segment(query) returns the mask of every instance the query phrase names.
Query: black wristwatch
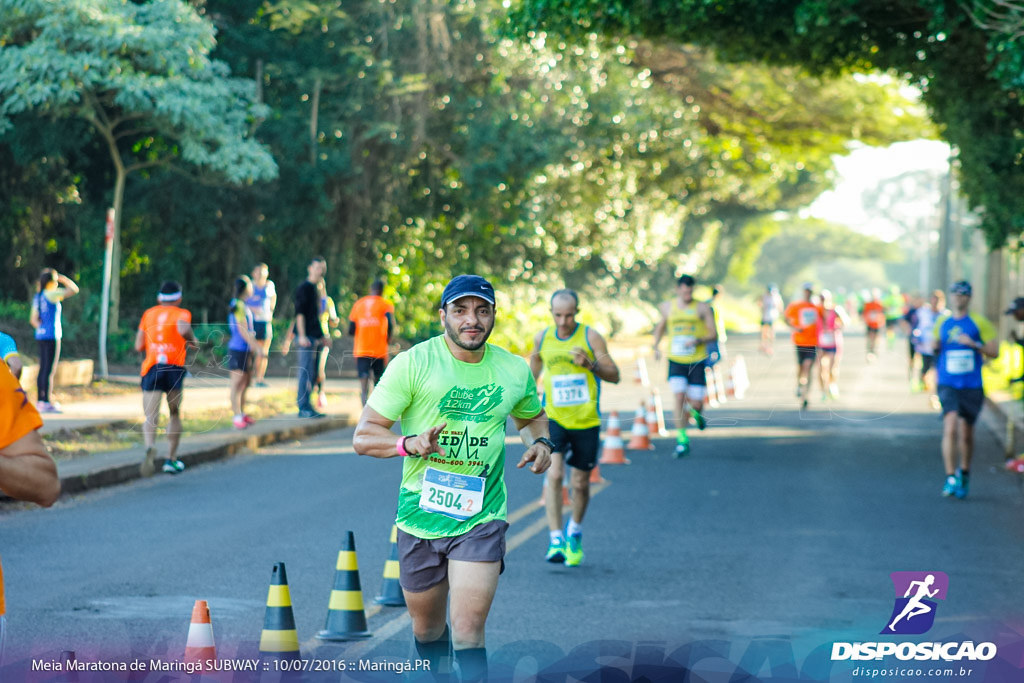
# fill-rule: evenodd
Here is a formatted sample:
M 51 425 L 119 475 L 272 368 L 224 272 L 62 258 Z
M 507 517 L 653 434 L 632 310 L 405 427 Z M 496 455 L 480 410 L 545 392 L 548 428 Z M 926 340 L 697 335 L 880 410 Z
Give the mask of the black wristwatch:
M 549 438 L 545 437 L 539 437 L 532 443 L 535 445 L 539 443 L 544 445 L 548 447 L 550 452 L 553 453 L 555 450 L 555 445 Z

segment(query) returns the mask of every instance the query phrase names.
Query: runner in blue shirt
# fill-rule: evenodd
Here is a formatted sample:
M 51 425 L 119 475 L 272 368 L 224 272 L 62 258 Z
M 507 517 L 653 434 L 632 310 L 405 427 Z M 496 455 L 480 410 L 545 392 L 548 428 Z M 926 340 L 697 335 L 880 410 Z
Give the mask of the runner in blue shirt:
M 42 413 L 60 413 L 60 405 L 51 400 L 52 384 L 60 354 L 62 334 L 62 301 L 78 293 L 80 289 L 75 282 L 51 268 L 44 268 L 41 272 L 38 284 L 38 290 L 32 301 L 30 322 L 34 329 L 39 351 L 39 366 L 37 378 L 37 410 Z
M 934 333 L 938 378 L 938 394 L 943 414 L 942 456 L 946 472 L 946 479 L 942 492 L 944 496 L 966 497 L 969 485 L 969 472 L 974 443 L 973 426 L 981 410 L 984 399 L 981 370 L 984 357 L 995 358 L 998 354 L 998 336 L 993 324 L 981 316 L 968 312 L 973 289 L 969 282 L 961 280 L 951 285 L 950 314 L 941 316 L 935 323 Z M 956 468 L 956 453 L 959 449 L 959 468 Z

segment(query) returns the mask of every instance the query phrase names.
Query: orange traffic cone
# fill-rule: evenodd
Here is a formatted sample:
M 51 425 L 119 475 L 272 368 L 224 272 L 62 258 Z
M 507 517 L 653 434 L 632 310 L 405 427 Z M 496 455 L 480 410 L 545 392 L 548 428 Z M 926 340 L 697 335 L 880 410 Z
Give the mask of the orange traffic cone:
M 398 560 L 397 535 L 397 526 L 393 525 L 390 538 L 391 547 L 389 559 L 385 562 L 381 592 L 375 599 L 376 603 L 383 605 L 405 607 L 406 603 L 399 581 L 400 572 Z
M 625 458 L 623 441 L 621 437 L 621 429 L 619 417 L 617 411 L 612 411 L 609 417 L 607 427 L 607 431 L 604 442 L 602 456 L 598 463 L 611 465 L 630 464 L 629 460 Z
M 725 369 L 725 377 L 724 381 L 725 389 L 725 395 L 732 400 L 736 398 L 735 386 L 732 369 L 730 368 Z
M 601 475 L 598 464 L 590 472 L 589 484 L 603 484 L 608 482 Z
M 660 391 L 655 387 L 653 394 L 653 400 L 655 409 L 657 424 L 657 432 L 661 437 L 669 436 L 670 432 L 667 428 L 665 418 L 663 404 L 660 395 Z
M 216 659 L 216 651 L 214 641 L 214 637 L 208 604 L 206 600 L 196 600 L 193 608 L 184 657 L 184 662 L 199 665 L 195 670 L 203 671 L 202 665 L 204 661 Z
M 750 387 L 749 377 L 745 361 L 742 355 L 737 355 L 732 365 L 731 370 L 734 386 L 734 392 L 737 399 L 741 399 L 745 398 L 745 393 Z
M 712 407 L 718 407 L 724 398 L 720 396 L 717 390 L 714 372 L 709 368 L 705 367 L 705 378 L 707 393 L 708 404 Z
M 631 438 L 626 448 L 632 450 L 648 450 L 652 448 L 649 438 L 649 434 L 645 419 L 646 411 L 642 402 L 635 414 L 634 421 L 631 433 Z
M 657 417 L 655 410 L 655 403 L 653 393 L 651 399 L 647 406 L 645 417 L 646 424 L 649 436 L 653 436 L 659 434 L 659 429 Z
M 567 507 L 571 504 L 568 491 L 568 487 L 563 482 L 562 491 L 562 505 Z M 545 475 L 542 487 L 542 494 L 538 503 L 539 505 L 544 506 L 546 502 L 547 477 Z

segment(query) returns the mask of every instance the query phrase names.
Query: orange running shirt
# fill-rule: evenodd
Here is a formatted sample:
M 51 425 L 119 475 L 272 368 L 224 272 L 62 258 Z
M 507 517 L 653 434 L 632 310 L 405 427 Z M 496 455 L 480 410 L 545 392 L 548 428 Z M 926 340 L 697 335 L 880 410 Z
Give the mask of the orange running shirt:
M 818 325 L 821 318 L 821 313 L 818 307 L 807 301 L 795 301 L 787 306 L 784 315 L 787 322 L 795 328 L 792 334 L 792 340 L 796 346 L 807 347 L 817 347 Z
M 41 427 L 43 423 L 41 418 L 35 407 L 30 403 L 26 394 L 18 381 L 5 364 L 0 364 L 0 449 L 4 448 L 17 441 L 30 432 Z
M 144 332 L 145 356 L 140 373 L 143 377 L 155 364 L 164 364 L 184 366 L 186 361 L 186 339 L 182 337 L 177 328 L 178 320 L 191 323 L 191 312 L 174 305 L 159 305 L 149 309 L 144 313 L 138 329 Z
M 873 329 L 880 329 L 885 326 L 886 319 L 885 310 L 881 302 L 875 301 L 869 301 L 864 304 L 862 312 L 862 316 L 868 328 Z
M 357 357 L 383 358 L 387 356 L 388 345 L 387 341 L 388 333 L 388 323 L 386 315 L 395 313 L 393 303 L 379 296 L 371 295 L 360 298 L 354 305 L 349 318 L 356 326 L 353 355 Z
M 26 394 L 5 363 L 0 363 L 0 449 L 5 448 L 41 426 L 43 422 L 35 407 L 30 403 Z M 2 568 L 0 568 L 0 616 L 5 615 L 5 604 L 3 586 Z

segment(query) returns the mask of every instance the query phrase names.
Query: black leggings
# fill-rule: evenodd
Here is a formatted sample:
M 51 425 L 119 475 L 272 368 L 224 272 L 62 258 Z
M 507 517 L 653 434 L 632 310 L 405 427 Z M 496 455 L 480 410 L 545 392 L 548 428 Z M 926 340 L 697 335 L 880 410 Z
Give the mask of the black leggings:
M 46 339 L 38 339 L 39 355 L 39 367 L 37 379 L 37 401 L 49 402 L 53 376 L 60 354 L 60 340 Z

